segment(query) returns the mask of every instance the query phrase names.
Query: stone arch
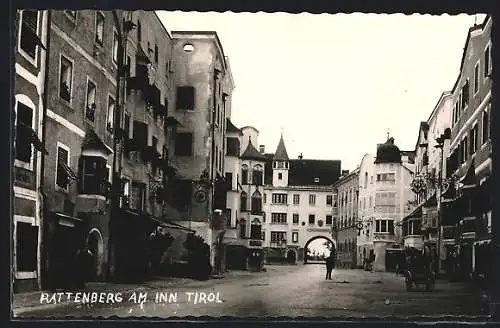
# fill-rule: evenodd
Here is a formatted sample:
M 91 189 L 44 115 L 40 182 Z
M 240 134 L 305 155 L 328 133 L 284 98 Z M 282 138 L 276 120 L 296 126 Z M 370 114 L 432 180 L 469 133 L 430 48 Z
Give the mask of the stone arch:
M 88 277 L 92 280 L 99 280 L 102 275 L 102 268 L 104 261 L 104 249 L 103 238 L 101 232 L 96 228 L 94 228 L 89 231 L 86 243 L 88 248 L 92 254 L 92 267 L 88 269 L 92 277 Z
M 304 264 L 308 263 L 307 262 L 307 258 L 306 253 L 309 246 L 312 241 L 319 239 L 324 239 L 328 241 L 333 247 L 333 250 L 336 254 L 337 248 L 337 244 L 335 240 L 328 236 L 322 235 L 317 235 L 308 239 L 303 248 L 304 252 Z

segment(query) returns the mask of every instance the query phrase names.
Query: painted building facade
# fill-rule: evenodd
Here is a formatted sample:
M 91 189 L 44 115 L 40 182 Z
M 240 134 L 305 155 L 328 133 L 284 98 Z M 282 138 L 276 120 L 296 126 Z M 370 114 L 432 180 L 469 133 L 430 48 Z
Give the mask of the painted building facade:
M 468 279 L 472 276 L 487 275 L 489 258 L 488 253 L 491 240 L 491 193 L 490 182 L 492 169 L 491 164 L 491 91 L 492 53 L 491 32 L 492 18 L 488 15 L 482 24 L 471 27 L 466 40 L 460 69 L 460 73 L 452 90 L 453 109 L 451 119 L 451 135 L 450 154 L 446 161 L 447 168 L 446 173 L 447 177 L 454 177 L 457 183 L 452 185 L 442 194 L 442 231 L 450 230 L 450 234 L 455 234 L 455 246 L 449 248 L 448 254 L 453 260 L 448 272 L 462 279 Z
M 402 153 L 394 143 L 394 138 L 389 138 L 386 142 L 377 146 L 377 155 L 366 154 L 363 158 L 359 170 L 359 196 L 360 204 L 359 213 L 363 226 L 358 237 L 358 260 L 363 264 L 369 259 L 374 257 L 373 267 L 374 271 L 395 271 L 396 259 L 392 257 L 392 249 L 401 249 L 402 232 L 399 226 L 403 218 L 409 214 L 412 209 L 407 203 L 414 197 L 409 187 L 414 171 L 414 164 L 410 163 L 408 156 L 402 156 Z
M 333 186 L 340 176 L 340 161 L 330 160 L 311 160 L 303 159 L 302 155 L 297 159 L 289 159 L 283 137 L 281 135 L 275 154 L 266 154 L 266 170 L 265 175 L 264 202 L 265 222 L 263 226 L 263 234 L 265 256 L 268 262 L 287 262 L 293 264 L 307 260 L 305 252 L 310 242 L 319 238 L 327 240 L 337 250 L 337 241 L 332 240 L 333 211 L 335 195 Z
M 46 90 L 45 86 L 47 73 L 46 64 L 47 54 L 46 50 L 48 27 L 48 11 L 22 10 L 16 13 L 14 24 L 14 52 L 15 68 L 12 121 L 13 127 L 13 136 L 12 145 L 14 152 L 12 160 L 13 170 L 13 191 L 12 195 L 13 213 L 11 220 L 13 257 L 11 262 L 13 287 L 14 292 L 19 292 L 39 289 L 41 285 L 42 267 L 42 258 L 43 200 L 40 193 L 42 179 L 41 166 L 45 150 L 42 143 L 43 137 L 43 110 L 46 99 Z
M 358 205 L 359 183 L 359 168 L 351 172 L 345 171 L 341 178 L 336 183 L 334 187 L 335 192 L 338 197 L 338 218 L 336 228 L 337 251 L 336 266 L 342 268 L 357 268 L 357 240 L 358 230 L 356 226 L 358 223 Z

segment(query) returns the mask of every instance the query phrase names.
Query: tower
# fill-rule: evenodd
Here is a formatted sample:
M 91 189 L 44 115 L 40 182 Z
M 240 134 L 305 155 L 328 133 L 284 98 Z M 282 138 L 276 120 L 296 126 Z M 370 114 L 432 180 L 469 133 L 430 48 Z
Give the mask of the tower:
M 273 159 L 273 186 L 280 187 L 284 187 L 288 186 L 289 159 L 284 142 L 283 135 L 281 133 L 281 137 L 279 142 L 275 153 Z

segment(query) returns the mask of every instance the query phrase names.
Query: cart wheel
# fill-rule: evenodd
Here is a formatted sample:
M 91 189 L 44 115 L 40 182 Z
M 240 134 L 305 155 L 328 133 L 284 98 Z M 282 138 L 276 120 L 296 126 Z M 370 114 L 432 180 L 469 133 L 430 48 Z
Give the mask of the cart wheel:
M 406 287 L 406 291 L 411 291 L 412 289 L 412 283 L 407 277 L 405 280 Z

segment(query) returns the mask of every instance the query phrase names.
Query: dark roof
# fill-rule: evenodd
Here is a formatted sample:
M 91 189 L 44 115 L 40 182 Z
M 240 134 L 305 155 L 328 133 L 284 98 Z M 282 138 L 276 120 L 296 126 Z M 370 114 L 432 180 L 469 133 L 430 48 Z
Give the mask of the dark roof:
M 394 143 L 394 138 L 391 137 L 383 144 L 378 145 L 377 150 L 377 155 L 375 160 L 375 164 L 382 163 L 401 163 L 401 153 L 398 147 Z
M 274 155 L 274 160 L 283 161 L 288 161 L 289 159 L 284 142 L 283 137 L 283 135 L 281 135 L 281 137 L 277 147 L 276 151 Z
M 82 150 L 98 150 L 102 151 L 106 154 L 109 155 L 112 153 L 112 149 L 105 144 L 99 137 L 92 128 L 87 128 L 86 131 L 85 136 L 82 143 Z
M 234 132 L 240 134 L 238 135 L 243 135 L 242 131 L 233 124 L 229 118 L 226 118 L 226 132 Z
M 288 182 L 289 186 L 319 186 L 332 185 L 339 179 L 341 171 L 341 160 L 325 160 L 303 159 L 293 159 L 289 161 L 290 165 Z M 265 154 L 266 161 L 265 170 L 265 183 L 271 185 L 272 183 L 273 169 L 272 165 L 274 154 Z M 315 178 L 319 178 L 319 182 L 315 184 Z
M 240 157 L 242 159 L 253 159 L 263 161 L 265 160 L 265 156 L 256 149 L 253 145 L 251 141 L 251 139 L 249 136 L 249 141 L 248 145 L 246 149 Z

